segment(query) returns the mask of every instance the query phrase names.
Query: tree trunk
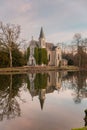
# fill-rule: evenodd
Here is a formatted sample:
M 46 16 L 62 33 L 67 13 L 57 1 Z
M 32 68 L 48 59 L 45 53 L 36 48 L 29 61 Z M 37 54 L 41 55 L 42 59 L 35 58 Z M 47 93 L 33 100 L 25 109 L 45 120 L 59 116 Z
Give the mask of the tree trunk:
M 11 48 L 9 48 L 10 58 L 10 67 L 12 67 L 12 53 Z
M 81 67 L 81 54 L 79 54 L 79 67 Z

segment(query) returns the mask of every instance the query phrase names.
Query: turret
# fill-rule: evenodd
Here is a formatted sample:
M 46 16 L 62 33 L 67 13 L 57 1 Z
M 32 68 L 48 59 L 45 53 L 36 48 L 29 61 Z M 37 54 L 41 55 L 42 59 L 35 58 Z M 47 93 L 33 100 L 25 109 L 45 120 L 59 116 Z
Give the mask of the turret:
M 41 29 L 39 37 L 39 43 L 41 48 L 46 48 L 45 38 L 42 26 Z

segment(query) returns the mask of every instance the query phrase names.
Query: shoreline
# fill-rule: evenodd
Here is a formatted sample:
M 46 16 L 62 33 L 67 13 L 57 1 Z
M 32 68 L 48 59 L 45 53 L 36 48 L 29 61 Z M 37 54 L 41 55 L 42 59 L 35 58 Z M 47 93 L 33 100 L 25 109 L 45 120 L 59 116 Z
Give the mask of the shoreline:
M 41 72 L 54 71 L 79 71 L 79 68 L 75 66 L 64 66 L 60 67 L 52 66 L 25 66 L 21 67 L 14 67 L 10 68 L 12 67 L 4 68 L 0 68 L 0 74 L 8 73 L 6 74 L 11 73 L 21 73 L 34 72 L 32 73 Z

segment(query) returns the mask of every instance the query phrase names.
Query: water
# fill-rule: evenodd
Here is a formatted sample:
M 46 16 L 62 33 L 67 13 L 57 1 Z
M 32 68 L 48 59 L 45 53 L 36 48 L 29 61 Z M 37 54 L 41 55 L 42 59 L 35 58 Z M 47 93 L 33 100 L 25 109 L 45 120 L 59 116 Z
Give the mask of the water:
M 7 75 L 0 75 L 0 130 L 71 130 L 71 128 L 75 128 L 82 127 L 86 124 L 85 123 L 84 119 L 85 115 L 84 110 L 87 109 L 87 73 L 85 72 L 50 72 L 46 73 L 40 73 L 38 74 L 32 73 L 16 75 L 11 75 L 13 74 Z

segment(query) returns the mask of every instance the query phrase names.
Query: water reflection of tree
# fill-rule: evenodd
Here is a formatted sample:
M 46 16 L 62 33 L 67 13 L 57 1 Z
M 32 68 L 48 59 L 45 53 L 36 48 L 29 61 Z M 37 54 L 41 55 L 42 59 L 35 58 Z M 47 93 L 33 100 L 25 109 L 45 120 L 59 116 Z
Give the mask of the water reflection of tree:
M 75 89 L 74 88 L 75 92 L 75 96 L 74 94 L 75 98 L 74 99 L 75 103 L 80 103 L 82 98 L 83 98 L 82 92 L 83 88 L 86 88 L 86 83 L 87 73 L 82 72 L 84 71 L 80 71 L 75 73 L 76 81 L 76 86 L 74 87 Z
M 86 92 L 87 86 L 86 82 L 87 76 L 87 72 L 81 71 L 77 71 L 79 72 L 68 72 L 68 74 L 64 77 L 62 79 L 64 83 L 64 84 L 67 88 L 67 83 L 68 85 L 68 89 L 70 89 L 74 90 L 74 93 L 72 94 L 74 98 L 73 99 L 76 104 L 81 103 L 81 101 L 84 95 L 85 96 L 86 96 Z
M 43 109 L 43 108 L 45 97 L 47 84 L 47 80 L 48 74 L 44 73 L 40 73 L 36 74 L 28 74 L 27 83 L 28 86 L 27 86 L 29 90 L 32 97 L 32 99 L 33 101 L 33 97 L 37 95 L 39 96 L 40 106 L 41 104 L 41 109 Z
M 38 90 L 41 89 L 45 89 L 47 86 L 47 80 L 48 74 L 46 73 L 41 74 L 43 73 L 38 73 L 35 75 L 36 74 L 31 74 L 27 75 L 30 77 L 27 77 L 28 90 L 29 89 L 30 91 L 30 87 L 33 87 L 31 86 L 30 86 L 30 82 L 34 82 L 34 88 Z M 32 81 L 32 79 L 33 79 L 33 80 Z
M 10 119 L 15 117 L 16 116 L 20 116 L 21 112 L 19 104 L 17 101 L 16 97 L 20 95 L 18 95 L 19 89 L 21 87 L 22 83 L 21 79 L 19 75 L 14 75 L 10 74 L 12 75 L 0 75 L 0 120 L 3 120 L 5 118 Z
M 38 73 L 36 76 L 35 81 L 34 79 L 34 84 L 36 89 L 45 89 L 47 86 L 47 74 L 45 72 L 44 74 Z

